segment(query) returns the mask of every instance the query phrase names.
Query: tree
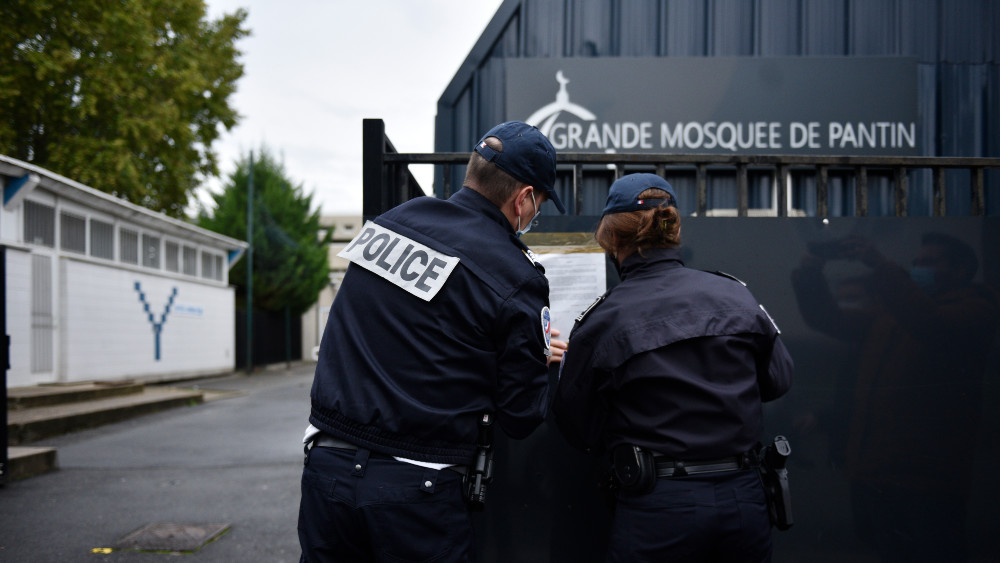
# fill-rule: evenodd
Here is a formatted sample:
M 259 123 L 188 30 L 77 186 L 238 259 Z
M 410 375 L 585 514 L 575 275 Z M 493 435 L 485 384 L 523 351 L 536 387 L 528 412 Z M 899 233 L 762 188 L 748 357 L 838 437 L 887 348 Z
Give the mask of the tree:
M 232 129 L 239 117 L 229 101 L 243 70 L 235 42 L 249 33 L 242 25 L 247 15 L 244 10 L 207 22 L 204 0 L 3 0 L 0 4 L 0 132 L 0 153 L 30 162 L 135 203 L 181 217 L 193 190 L 208 176 L 218 175 L 217 159 L 211 148 L 221 126 Z
M 253 254 L 253 304 L 255 309 L 276 312 L 284 311 L 287 305 L 292 315 L 301 315 L 316 301 L 319 291 L 329 283 L 329 266 L 327 248 L 333 233 L 324 231 L 319 222 L 319 211 L 310 211 L 312 196 L 304 194 L 301 185 L 294 185 L 287 177 L 283 164 L 276 159 L 264 147 L 253 163 L 253 236 L 251 241 Z M 212 195 L 215 203 L 214 214 L 204 210 L 199 214 L 198 224 L 204 228 L 247 241 L 247 201 L 250 161 L 249 155 L 240 160 L 221 193 Z M 247 260 L 240 260 L 230 273 L 230 280 L 237 288 L 237 302 L 245 306 Z

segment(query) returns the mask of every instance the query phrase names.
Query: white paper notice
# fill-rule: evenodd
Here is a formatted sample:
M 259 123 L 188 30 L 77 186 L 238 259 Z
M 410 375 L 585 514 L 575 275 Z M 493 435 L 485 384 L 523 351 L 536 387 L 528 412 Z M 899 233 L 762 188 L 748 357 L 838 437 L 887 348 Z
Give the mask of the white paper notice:
M 535 258 L 544 266 L 549 283 L 550 293 L 550 308 L 553 328 L 560 331 L 559 339 L 567 340 L 577 316 L 593 303 L 595 299 L 606 291 L 605 253 L 586 253 L 536 253 Z

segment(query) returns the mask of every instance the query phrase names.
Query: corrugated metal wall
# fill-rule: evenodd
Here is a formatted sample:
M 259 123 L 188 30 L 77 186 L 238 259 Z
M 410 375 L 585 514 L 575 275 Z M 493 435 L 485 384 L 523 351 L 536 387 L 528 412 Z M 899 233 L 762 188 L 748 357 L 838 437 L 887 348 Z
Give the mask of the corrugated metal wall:
M 906 56 L 918 59 L 918 118 L 923 126 L 919 146 L 927 147 L 926 156 L 1000 156 L 1000 1 L 986 0 L 506 0 L 438 102 L 435 150 L 439 152 L 467 151 L 485 130 L 505 118 L 504 59 L 509 58 L 601 57 L 780 56 Z M 910 214 L 925 215 L 930 213 L 929 178 L 911 183 Z M 969 205 L 967 193 L 947 193 L 949 214 L 968 214 Z M 1000 214 L 1000 198 L 995 189 L 987 189 L 987 215 Z M 834 205 L 842 195 L 846 210 L 854 207 L 850 188 L 841 194 L 833 190 Z M 710 205 L 730 206 L 724 190 L 719 190 Z M 873 186 L 873 214 L 878 214 L 881 188 Z M 987 188 L 999 184 L 995 173 L 987 173 Z M 461 183 L 461 171 L 456 171 L 452 182 Z M 799 197 L 808 205 L 808 189 Z M 435 185 L 440 194 L 440 177 Z

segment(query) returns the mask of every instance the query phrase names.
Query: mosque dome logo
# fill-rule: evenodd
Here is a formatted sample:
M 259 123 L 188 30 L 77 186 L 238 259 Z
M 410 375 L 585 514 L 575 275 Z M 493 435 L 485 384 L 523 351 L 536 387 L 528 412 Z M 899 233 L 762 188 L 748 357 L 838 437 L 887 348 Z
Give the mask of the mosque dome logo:
M 596 121 L 596 116 L 584 107 L 570 101 L 566 85 L 571 81 L 566 78 L 560 69 L 556 74 L 556 80 L 559 84 L 559 89 L 556 94 L 555 101 L 544 106 L 536 111 L 524 121 L 529 124 L 537 127 L 544 135 L 549 136 L 553 125 L 563 113 L 567 112 L 582 120 L 589 121 Z

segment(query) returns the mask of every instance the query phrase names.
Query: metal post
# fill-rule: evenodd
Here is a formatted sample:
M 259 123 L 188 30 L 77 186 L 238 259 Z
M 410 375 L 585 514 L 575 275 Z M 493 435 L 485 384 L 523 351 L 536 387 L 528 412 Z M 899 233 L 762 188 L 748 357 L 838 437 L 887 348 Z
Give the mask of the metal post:
M 974 216 L 981 216 L 985 215 L 984 171 L 982 167 L 976 167 L 971 171 L 972 177 L 972 195 L 971 214 Z
M 2 427 L 0 434 L 0 487 L 8 481 L 9 465 L 8 449 L 9 443 L 7 428 L 8 424 L 7 395 L 7 371 L 9 367 L 9 354 L 10 338 L 6 331 L 6 260 L 5 247 L 0 246 L 0 374 L 0 420 Z
M 895 198 L 895 213 L 897 217 L 905 217 L 907 214 L 908 180 L 907 170 L 902 167 L 895 167 L 895 174 L 894 190 Z
M 247 240 L 249 244 L 246 252 L 247 256 L 247 279 L 246 302 L 246 369 L 248 374 L 252 374 L 253 368 L 253 255 L 253 216 L 254 208 L 253 201 L 254 197 L 253 182 L 254 174 L 253 155 L 251 150 L 249 160 L 247 200 Z
M 573 177 L 574 210 L 574 215 L 582 215 L 583 205 L 584 207 L 583 190 L 584 185 L 583 180 L 583 166 L 580 164 L 574 164 L 572 169 Z
M 443 164 L 442 183 L 442 199 L 449 199 L 452 194 L 451 186 L 452 182 L 451 177 L 452 172 L 450 164 Z
M 817 216 L 823 218 L 828 216 L 829 203 L 828 196 L 828 167 L 824 166 L 819 166 L 818 173 L 816 193 L 817 199 Z
M 285 349 L 286 369 L 290 369 L 291 365 L 291 331 L 290 326 L 291 322 L 290 309 L 289 305 L 284 306 L 285 334 L 284 333 L 285 340 Z
M 945 186 L 945 175 L 943 167 L 933 167 L 933 216 L 938 217 L 944 216 L 946 212 L 945 203 L 945 197 L 946 193 Z
M 411 197 L 411 186 L 409 180 L 410 174 L 406 164 L 399 164 L 389 167 L 392 182 L 392 188 L 386 210 L 393 208 L 405 202 Z
M 367 221 L 373 219 L 387 209 L 383 206 L 385 187 L 384 157 L 385 153 L 385 125 L 381 119 L 363 119 L 363 220 Z
M 864 217 L 868 215 L 867 187 L 867 167 L 861 165 L 858 169 L 855 188 L 856 204 L 856 216 L 860 217 Z
M 696 211 L 697 215 L 702 217 L 707 215 L 707 167 L 703 164 L 697 164 L 697 171 L 696 205 Z
M 737 167 L 737 194 L 738 198 L 737 209 L 737 216 L 742 217 L 747 217 L 749 204 L 748 199 L 748 170 L 746 164 L 739 164 Z
M 789 192 L 788 188 L 789 184 L 789 170 L 787 166 L 779 166 L 776 171 L 777 177 L 777 188 L 776 193 L 777 203 L 777 217 L 787 217 L 789 206 Z

